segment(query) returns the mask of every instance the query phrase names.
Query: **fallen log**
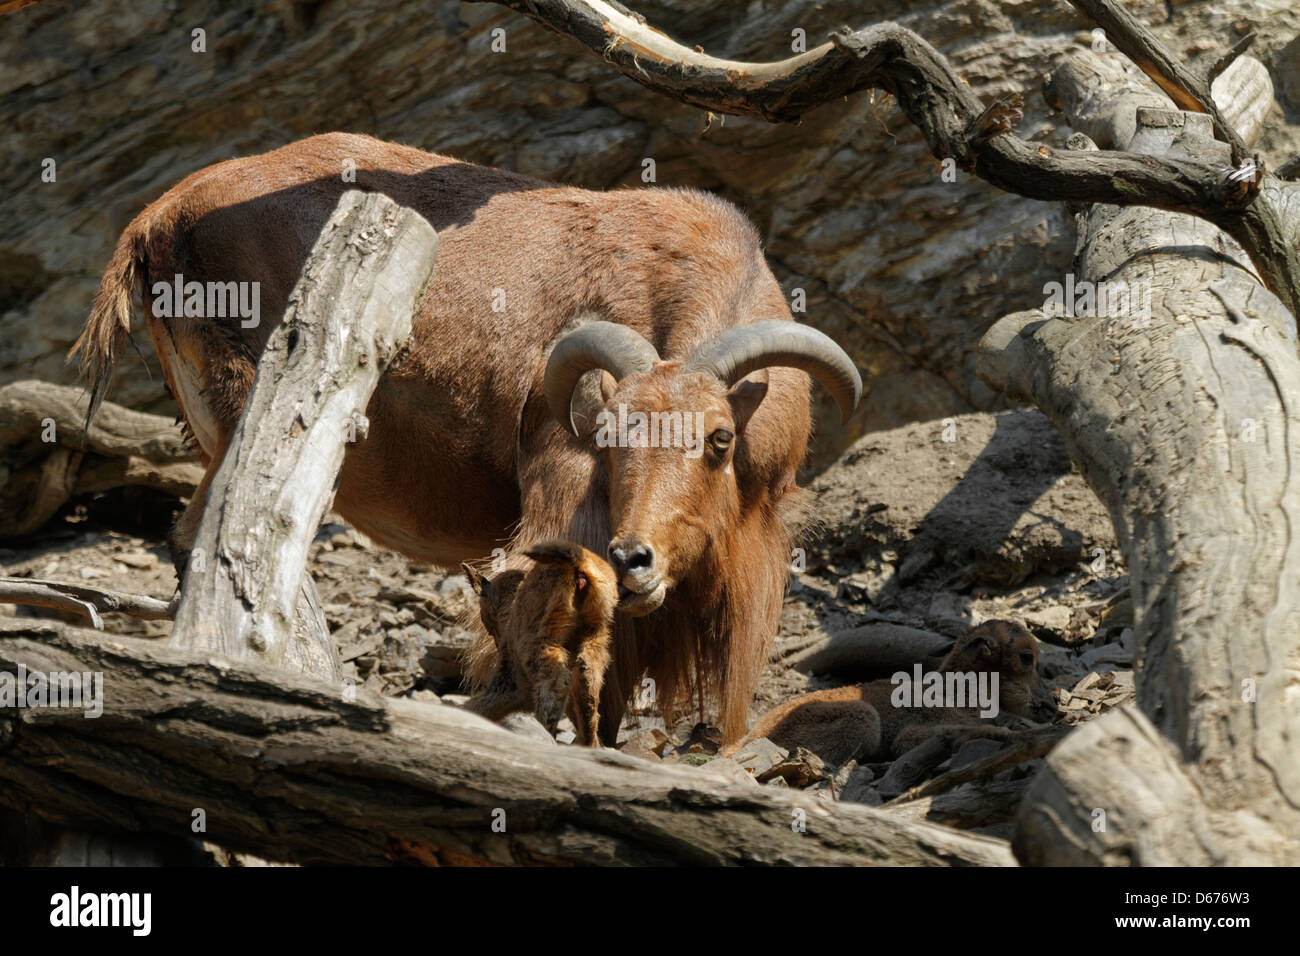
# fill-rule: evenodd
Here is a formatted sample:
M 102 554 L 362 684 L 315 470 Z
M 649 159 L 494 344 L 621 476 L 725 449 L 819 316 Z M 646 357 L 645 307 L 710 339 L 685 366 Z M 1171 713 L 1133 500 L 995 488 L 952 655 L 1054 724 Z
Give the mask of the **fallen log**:
M 0 537 L 18 537 L 36 532 L 74 497 L 124 486 L 144 486 L 179 497 L 191 494 L 203 473 L 197 454 L 189 445 L 180 427 L 164 417 L 135 411 L 107 402 L 88 429 L 84 425 L 88 398 L 82 389 L 39 381 L 20 381 L 0 387 Z
M 337 684 L 171 648 L 132 638 L 106 640 L 102 634 L 48 621 L 0 621 L 0 671 L 103 673 L 103 716 L 87 720 L 80 710 L 55 707 L 0 709 L 0 805 L 27 811 L 52 822 L 189 837 L 200 810 L 208 841 L 273 860 L 323 864 L 463 863 L 598 864 L 807 864 L 1010 865 L 1014 862 L 1004 842 L 917 822 L 857 804 L 831 804 L 799 791 L 725 783 L 700 770 L 658 765 L 619 753 L 531 741 L 453 706 L 377 697 L 361 688 L 350 701 Z

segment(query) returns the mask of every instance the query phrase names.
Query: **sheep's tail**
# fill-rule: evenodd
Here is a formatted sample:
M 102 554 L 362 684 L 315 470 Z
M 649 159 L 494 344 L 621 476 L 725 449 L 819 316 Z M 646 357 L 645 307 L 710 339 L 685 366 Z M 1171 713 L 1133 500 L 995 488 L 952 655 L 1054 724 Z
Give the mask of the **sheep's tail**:
M 129 226 L 119 239 L 114 253 L 104 273 L 89 317 L 81 334 L 68 354 L 68 361 L 78 360 L 82 379 L 90 386 L 90 400 L 84 425 L 88 429 L 110 386 L 117 357 L 129 339 L 133 294 L 143 287 L 146 275 L 146 263 L 143 242 L 134 229 Z

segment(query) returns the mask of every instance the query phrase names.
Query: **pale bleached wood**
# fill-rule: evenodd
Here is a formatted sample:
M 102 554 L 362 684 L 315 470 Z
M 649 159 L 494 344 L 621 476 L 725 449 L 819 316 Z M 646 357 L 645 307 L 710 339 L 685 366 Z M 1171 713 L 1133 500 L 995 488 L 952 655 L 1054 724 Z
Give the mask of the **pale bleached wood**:
M 97 630 L 103 627 L 98 612 L 120 612 L 145 620 L 171 619 L 176 609 L 176 601 L 164 601 L 145 595 L 136 595 L 106 589 L 46 580 L 3 576 L 0 580 L 0 603 L 45 607 L 58 610 L 71 611 L 86 615 Z
M 305 573 L 308 546 L 331 502 L 350 427 L 360 442 L 365 438 L 364 412 L 379 377 L 408 337 L 412 315 L 433 271 L 438 235 L 424 219 L 382 194 L 348 191 L 322 230 L 290 299 L 284 320 L 271 334 L 238 426 L 211 488 L 189 563 L 170 643 L 177 648 L 337 678 L 338 666 L 311 579 Z

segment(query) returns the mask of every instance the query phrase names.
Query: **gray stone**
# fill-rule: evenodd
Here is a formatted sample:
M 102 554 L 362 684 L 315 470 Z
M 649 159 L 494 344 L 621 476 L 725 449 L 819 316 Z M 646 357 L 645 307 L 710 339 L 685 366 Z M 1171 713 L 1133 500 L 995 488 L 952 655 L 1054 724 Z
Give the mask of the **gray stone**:
M 555 745 L 556 741 L 533 715 L 521 712 L 517 712 L 509 715 L 500 721 L 500 726 L 518 735 L 550 744 Z
M 790 753 L 775 744 L 764 736 L 745 745 L 733 754 L 733 759 L 749 773 L 757 776 L 786 760 Z

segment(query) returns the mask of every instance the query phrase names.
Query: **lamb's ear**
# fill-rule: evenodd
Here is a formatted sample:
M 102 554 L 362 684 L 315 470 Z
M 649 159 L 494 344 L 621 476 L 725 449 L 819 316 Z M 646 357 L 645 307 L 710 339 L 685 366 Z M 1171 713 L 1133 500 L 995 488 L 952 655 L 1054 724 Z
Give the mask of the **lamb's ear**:
M 983 657 L 995 657 L 995 652 L 992 643 L 988 637 L 983 634 L 978 634 L 970 639 L 965 646 L 967 650 L 977 650 Z
M 467 563 L 461 563 L 460 568 L 467 578 L 472 588 L 477 595 L 482 595 L 482 589 L 485 579 L 483 575 Z
M 737 434 L 742 432 L 751 417 L 766 396 L 768 389 L 768 369 L 761 369 L 736 383 L 726 394 L 731 408 Z

